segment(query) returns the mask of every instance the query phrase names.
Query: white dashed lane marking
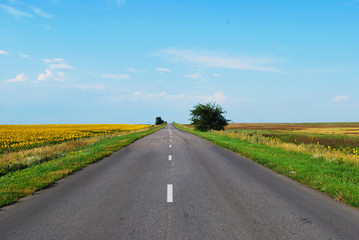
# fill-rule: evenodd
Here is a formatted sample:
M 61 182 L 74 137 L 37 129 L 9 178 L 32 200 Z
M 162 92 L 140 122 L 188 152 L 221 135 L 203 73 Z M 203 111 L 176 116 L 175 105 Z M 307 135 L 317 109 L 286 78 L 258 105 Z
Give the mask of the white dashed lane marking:
M 173 202 L 173 185 L 171 184 L 167 184 L 167 202 Z

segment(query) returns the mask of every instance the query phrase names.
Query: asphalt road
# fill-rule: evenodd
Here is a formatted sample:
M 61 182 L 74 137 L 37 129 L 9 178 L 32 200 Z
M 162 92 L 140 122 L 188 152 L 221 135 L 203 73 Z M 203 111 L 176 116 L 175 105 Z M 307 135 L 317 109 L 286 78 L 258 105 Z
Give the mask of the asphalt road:
M 102 160 L 58 182 L 51 187 L 32 196 L 22 199 L 19 203 L 0 209 L 0 239 L 121 239 L 282 239 L 359 239 L 359 211 L 334 201 L 323 194 L 307 188 L 285 177 L 279 175 L 245 158 L 168 125 L 163 129 L 138 141 Z

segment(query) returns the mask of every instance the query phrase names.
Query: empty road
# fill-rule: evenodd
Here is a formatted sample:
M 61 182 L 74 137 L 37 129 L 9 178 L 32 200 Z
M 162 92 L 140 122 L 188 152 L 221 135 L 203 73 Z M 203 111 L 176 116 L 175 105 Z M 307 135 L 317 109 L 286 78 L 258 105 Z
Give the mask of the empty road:
M 201 239 L 343 239 L 359 239 L 359 211 L 334 201 L 323 194 L 307 188 L 285 177 L 279 175 L 247 159 L 190 134 L 176 129 L 170 123 L 162 130 L 143 138 L 102 160 L 58 182 L 49 188 L 23 199 L 19 203 L 0 209 L 0 239 L 121 239 Z

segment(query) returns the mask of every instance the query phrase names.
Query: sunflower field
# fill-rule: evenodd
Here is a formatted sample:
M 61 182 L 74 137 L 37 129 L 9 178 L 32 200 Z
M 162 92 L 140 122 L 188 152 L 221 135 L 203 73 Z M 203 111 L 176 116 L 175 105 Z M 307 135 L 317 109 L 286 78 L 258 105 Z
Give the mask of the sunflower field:
M 130 124 L 60 124 L 58 125 L 0 125 L 0 153 L 21 149 L 26 149 L 47 144 L 58 143 L 76 139 L 114 133 L 134 131 L 150 127 L 150 125 Z

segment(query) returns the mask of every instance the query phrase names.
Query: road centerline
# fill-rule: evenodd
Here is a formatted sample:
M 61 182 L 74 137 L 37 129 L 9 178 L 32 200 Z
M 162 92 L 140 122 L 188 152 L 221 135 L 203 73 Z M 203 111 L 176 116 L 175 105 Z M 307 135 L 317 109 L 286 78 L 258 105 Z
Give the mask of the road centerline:
M 173 184 L 167 184 L 167 202 L 173 202 Z

